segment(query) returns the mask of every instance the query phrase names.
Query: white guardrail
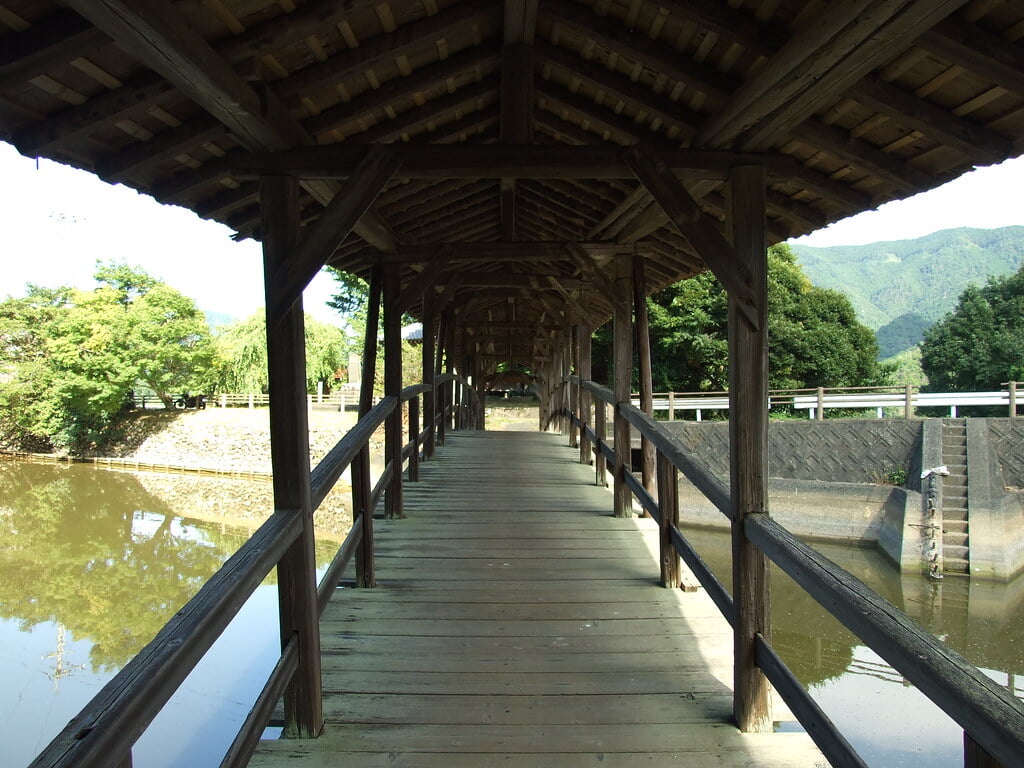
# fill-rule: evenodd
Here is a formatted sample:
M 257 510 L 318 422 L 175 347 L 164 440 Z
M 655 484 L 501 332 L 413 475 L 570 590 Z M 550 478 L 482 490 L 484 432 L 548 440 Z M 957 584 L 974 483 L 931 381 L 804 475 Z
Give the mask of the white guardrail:
M 1011 417 L 1018 416 L 1017 382 L 1010 382 L 1006 390 L 985 392 L 942 393 L 920 392 L 912 388 L 900 390 L 869 388 L 859 391 L 848 390 L 830 391 L 826 389 L 812 390 L 777 390 L 769 393 L 768 407 L 791 406 L 795 409 L 807 410 L 810 419 L 822 418 L 826 409 L 874 409 L 877 418 L 885 418 L 885 409 L 899 409 L 908 419 L 917 407 L 949 407 L 949 418 L 957 418 L 957 408 L 965 406 L 1003 406 Z M 653 411 L 668 411 L 669 419 L 674 420 L 676 411 L 694 411 L 697 422 L 702 420 L 704 410 L 729 410 L 729 399 L 727 393 L 654 393 L 653 400 Z M 632 395 L 632 404 L 639 407 L 639 395 Z

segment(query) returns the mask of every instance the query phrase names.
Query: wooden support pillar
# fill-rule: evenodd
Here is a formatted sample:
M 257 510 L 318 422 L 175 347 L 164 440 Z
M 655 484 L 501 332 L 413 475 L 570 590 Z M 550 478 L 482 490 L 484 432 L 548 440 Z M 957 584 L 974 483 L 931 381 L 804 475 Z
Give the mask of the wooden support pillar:
M 615 298 L 613 340 L 614 382 L 613 389 L 617 403 L 614 415 L 614 440 L 615 456 L 614 479 L 614 514 L 618 517 L 627 517 L 632 515 L 632 499 L 631 492 L 625 481 L 625 474 L 631 471 L 630 426 L 621 413 L 621 406 L 630 402 L 633 358 L 632 349 L 633 332 L 631 307 L 632 303 L 632 260 L 630 256 L 620 257 L 615 260 L 616 273 L 614 286 Z
M 644 413 L 653 418 L 653 392 L 651 356 L 644 259 L 634 250 L 633 261 L 633 299 L 636 322 L 636 336 L 638 348 L 639 390 L 640 408 Z M 641 435 L 641 459 L 642 483 L 645 489 L 653 495 L 655 490 L 655 447 L 649 439 Z M 650 515 L 645 512 L 644 516 Z
M 433 303 L 424 295 L 423 308 L 422 374 L 423 382 L 432 386 L 423 396 L 423 409 L 422 416 L 424 427 L 427 431 L 424 441 L 424 459 L 429 460 L 433 458 L 435 453 L 436 392 L 433 388 L 435 377 L 435 318 Z
M 376 587 L 375 574 L 373 516 L 371 508 L 373 487 L 370 471 L 370 451 L 367 443 L 359 452 L 353 461 L 351 472 L 354 514 L 361 514 L 362 540 L 356 552 L 356 585 L 362 588 Z M 378 333 L 382 287 L 382 271 L 380 267 L 374 267 L 370 277 L 366 329 L 364 339 L 358 412 L 360 419 L 371 410 L 373 403 L 373 393 L 377 361 Z
M 445 373 L 453 375 L 456 371 L 455 359 L 456 351 L 455 342 L 456 338 L 455 317 L 454 311 L 450 307 L 446 310 L 447 320 L 446 326 L 447 332 L 447 338 L 445 348 Z M 450 430 L 455 428 L 455 401 L 456 384 L 455 380 L 450 380 L 445 387 L 446 429 Z
M 592 375 L 591 328 L 588 320 L 582 319 L 577 328 L 577 344 L 579 357 L 578 372 L 581 381 L 589 381 Z M 584 426 L 592 425 L 591 408 L 591 394 L 581 386 L 577 392 L 578 400 L 577 409 Z M 580 431 L 580 463 L 590 463 L 593 447 L 584 429 Z
M 450 312 L 446 310 L 440 314 L 436 354 L 436 358 L 434 362 L 434 372 L 435 378 L 443 373 L 443 362 L 446 352 L 448 337 L 447 327 L 450 320 Z M 436 389 L 436 417 L 437 445 L 444 445 L 446 429 L 446 407 L 447 401 L 446 394 L 448 386 L 446 382 Z
M 401 308 L 399 303 L 400 285 L 399 268 L 396 263 L 383 266 L 384 326 L 384 395 L 400 400 L 395 409 L 387 418 L 385 426 L 385 462 L 392 465 L 391 479 L 385 497 L 385 518 L 392 519 L 404 517 L 402 498 L 402 485 L 403 407 L 400 401 L 402 385 Z
M 763 167 L 742 167 L 733 169 L 730 175 L 728 224 L 731 232 L 737 277 L 747 284 L 751 306 L 740 308 L 741 299 L 730 291 L 728 316 L 730 405 L 730 455 L 733 571 L 733 598 L 736 610 L 734 657 L 734 714 L 738 725 L 743 732 L 770 732 L 772 728 L 769 683 L 755 662 L 755 635 L 760 634 L 771 643 L 769 561 L 745 536 L 744 527 L 747 516 L 768 514 L 768 387 L 766 181 Z M 757 322 L 750 323 L 751 312 Z
M 572 325 L 569 331 L 568 340 L 570 357 L 568 374 L 579 375 L 578 325 Z M 566 409 L 572 414 L 579 416 L 578 409 L 579 398 L 578 391 L 580 385 L 570 382 L 567 386 Z M 571 447 L 578 448 L 580 439 L 580 431 L 578 427 L 569 416 L 569 438 Z
M 409 414 L 409 441 L 413 447 L 409 459 L 408 476 L 409 482 L 417 482 L 419 479 L 419 454 L 420 448 L 418 435 L 420 431 L 419 406 L 419 396 L 411 398 L 408 402 Z
M 595 456 L 594 460 L 596 485 L 606 486 L 607 459 L 600 445 L 607 439 L 607 404 L 602 399 L 596 399 L 594 403 L 595 407 L 595 415 L 594 426 L 597 443 L 595 443 Z
M 298 184 L 296 178 L 275 176 L 262 178 L 260 188 L 266 303 L 269 312 L 266 319 L 270 405 L 270 425 L 274 499 L 274 507 L 302 517 L 302 533 L 285 554 L 278 566 L 278 588 L 282 647 L 296 635 L 298 642 L 298 667 L 284 695 L 285 736 L 293 738 L 316 738 L 323 727 L 319 617 L 315 568 L 315 546 L 311 498 L 305 368 L 304 315 L 301 296 L 292 304 L 280 302 L 272 276 L 287 262 L 299 239 Z
M 671 528 L 679 526 L 678 476 L 676 467 L 662 454 L 657 453 L 657 496 L 661 514 L 659 524 L 660 536 L 661 585 L 668 588 L 679 588 L 681 581 L 681 571 L 680 558 L 674 547 L 671 536 Z

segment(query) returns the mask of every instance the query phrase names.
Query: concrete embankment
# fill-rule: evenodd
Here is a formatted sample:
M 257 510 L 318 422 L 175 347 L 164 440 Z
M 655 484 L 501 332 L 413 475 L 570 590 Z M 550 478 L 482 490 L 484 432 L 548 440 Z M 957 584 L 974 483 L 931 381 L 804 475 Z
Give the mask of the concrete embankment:
M 943 527 L 943 475 L 927 471 L 944 467 L 941 419 L 832 420 L 771 422 L 769 433 L 770 511 L 777 520 L 801 537 L 876 547 L 904 570 L 931 571 L 941 561 Z M 972 577 L 1008 579 L 1024 569 L 1024 420 L 998 419 L 969 419 L 967 430 L 966 482 L 969 523 L 969 572 Z M 728 480 L 728 424 L 720 422 L 673 422 L 666 425 L 680 443 L 719 477 Z M 726 519 L 684 477 L 680 482 L 681 515 L 685 523 L 715 527 L 727 526 Z

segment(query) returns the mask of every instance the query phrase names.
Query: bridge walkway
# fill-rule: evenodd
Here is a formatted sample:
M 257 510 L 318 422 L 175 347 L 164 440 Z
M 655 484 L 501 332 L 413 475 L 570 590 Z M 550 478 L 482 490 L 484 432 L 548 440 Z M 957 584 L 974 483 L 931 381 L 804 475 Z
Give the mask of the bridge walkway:
M 732 633 L 704 590 L 690 593 L 658 587 L 657 530 L 650 520 L 611 517 L 611 493 L 594 484 L 593 468 L 578 464 L 578 452 L 556 434 L 458 431 L 438 448 L 439 460 L 421 465 L 421 481 L 406 485 L 406 519 L 376 522 L 377 589 L 338 589 L 321 620 L 326 726 L 320 739 L 263 741 L 249 765 L 263 768 L 282 766 L 613 766 L 751 766 L 794 768 L 826 764 L 807 736 L 801 733 L 741 734 L 731 722 Z

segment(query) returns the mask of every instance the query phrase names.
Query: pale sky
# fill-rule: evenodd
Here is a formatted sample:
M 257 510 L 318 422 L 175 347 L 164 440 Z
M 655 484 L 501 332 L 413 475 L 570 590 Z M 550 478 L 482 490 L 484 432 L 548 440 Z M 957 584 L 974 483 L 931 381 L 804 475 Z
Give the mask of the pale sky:
M 9 144 L 0 144 L 0 298 L 24 295 L 26 282 L 47 286 L 70 285 L 90 290 L 95 284 L 92 277 L 97 259 L 123 261 L 141 268 L 195 300 L 200 309 L 243 318 L 263 306 L 261 250 L 253 241 L 233 242 L 227 227 L 199 218 L 186 209 L 162 205 L 123 186 L 110 186 L 87 173 L 44 160 L 38 162 L 22 157 Z M 976 170 L 936 190 L 847 219 L 794 242 L 810 245 L 855 245 L 883 240 L 910 239 L 942 229 L 964 226 L 992 228 L 1024 223 L 1024 156 L 993 167 Z M 336 323 L 338 315 L 323 304 L 333 291 L 334 281 L 323 273 L 306 289 L 305 309 L 319 319 Z

